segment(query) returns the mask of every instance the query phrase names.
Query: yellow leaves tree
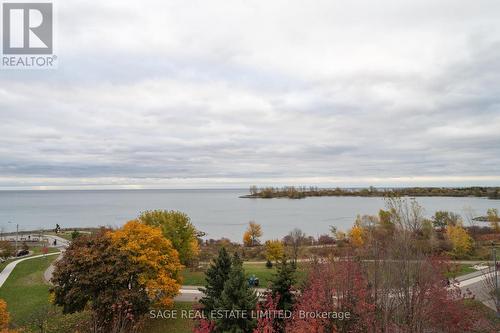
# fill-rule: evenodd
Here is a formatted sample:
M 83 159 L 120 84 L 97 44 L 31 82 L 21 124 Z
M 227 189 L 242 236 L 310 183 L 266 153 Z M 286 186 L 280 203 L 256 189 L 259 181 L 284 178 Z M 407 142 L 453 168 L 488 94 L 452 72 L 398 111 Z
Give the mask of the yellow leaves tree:
M 180 288 L 180 272 L 183 267 L 180 262 L 178 253 L 174 248 L 170 240 L 166 239 L 159 228 L 149 226 L 135 220 L 127 223 L 120 229 L 110 232 L 111 242 L 121 251 L 126 253 L 139 272 L 138 279 L 138 283 L 143 286 L 152 300 L 157 303 L 166 306 L 172 305 L 172 299 L 178 292 Z
M 355 247 L 360 247 L 364 245 L 364 231 L 362 227 L 358 225 L 354 225 L 352 229 L 350 230 L 349 235 L 349 239 L 351 244 Z
M 278 240 L 269 240 L 265 242 L 265 251 L 266 259 L 270 261 L 276 261 L 276 262 L 282 259 L 284 255 L 284 246 L 282 242 Z
M 250 221 L 248 227 L 243 236 L 243 241 L 244 245 L 249 247 L 259 245 L 260 243 L 259 238 L 263 236 L 261 225 L 258 224 L 253 221 Z
M 199 233 L 198 231 L 191 222 L 189 216 L 183 212 L 177 211 L 154 210 L 152 211 L 146 211 L 139 216 L 138 220 L 150 226 L 159 227 L 163 233 L 164 237 L 171 241 L 172 244 L 179 254 L 180 261 L 183 265 L 187 265 L 199 255 L 199 248 L 197 236 Z
M 10 315 L 7 310 L 7 304 L 4 300 L 0 299 L 0 333 L 20 333 L 20 331 L 16 330 L 9 329 Z
M 462 257 L 470 253 L 472 249 L 472 239 L 467 232 L 462 226 L 458 225 L 452 226 L 454 225 L 448 225 L 446 228 L 446 234 L 452 245 L 452 250 L 453 254 L 457 257 Z
M 488 209 L 487 212 L 487 217 L 490 224 L 494 231 L 498 233 L 500 230 L 500 218 L 498 214 L 498 210 L 496 209 Z
M 10 320 L 10 316 L 7 310 L 7 304 L 4 300 L 0 299 L 0 332 L 6 332 L 8 329 L 9 322 Z

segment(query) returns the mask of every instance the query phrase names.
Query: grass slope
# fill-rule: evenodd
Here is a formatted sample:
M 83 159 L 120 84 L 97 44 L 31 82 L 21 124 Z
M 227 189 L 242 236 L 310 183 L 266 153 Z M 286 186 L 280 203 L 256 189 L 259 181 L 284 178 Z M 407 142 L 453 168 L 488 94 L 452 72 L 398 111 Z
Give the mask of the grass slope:
M 183 310 L 187 311 L 192 310 L 195 303 L 187 302 L 175 302 L 173 309 L 177 311 L 177 318 L 173 319 L 158 318 L 147 318 L 142 332 L 147 333 L 163 333 L 167 332 L 184 333 L 193 332 L 194 324 L 194 320 L 186 318 L 182 318 L 182 312 Z
M 267 287 L 276 272 L 276 268 L 274 266 L 270 269 L 265 266 L 265 263 L 253 263 L 244 262 L 243 265 L 244 270 L 247 277 L 254 275 L 259 278 L 260 283 L 259 287 L 263 288 Z M 201 286 L 205 284 L 205 271 L 190 271 L 188 268 L 183 271 L 184 282 L 183 280 L 183 285 L 188 285 Z M 299 264 L 297 275 L 298 282 L 302 281 L 305 276 L 305 272 L 301 269 L 301 265 Z
M 8 310 L 11 314 L 11 319 L 14 324 L 21 325 L 29 321 L 32 313 L 36 312 L 41 308 L 47 305 L 49 294 L 49 286 L 44 280 L 43 273 L 49 266 L 51 262 L 57 258 L 57 255 L 27 260 L 18 264 L 5 283 L 0 289 L 0 297 L 6 301 L 8 306 Z

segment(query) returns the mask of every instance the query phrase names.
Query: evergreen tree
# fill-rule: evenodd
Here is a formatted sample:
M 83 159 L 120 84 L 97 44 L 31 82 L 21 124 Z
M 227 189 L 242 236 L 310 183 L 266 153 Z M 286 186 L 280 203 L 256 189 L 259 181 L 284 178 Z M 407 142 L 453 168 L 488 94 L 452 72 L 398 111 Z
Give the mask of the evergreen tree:
M 223 246 L 219 251 L 218 256 L 207 270 L 205 279 L 206 281 L 205 288 L 199 290 L 204 293 L 204 295 L 199 302 L 203 305 L 203 309 L 207 317 L 210 313 L 210 311 L 214 310 L 216 303 L 219 299 L 224 289 L 224 285 L 228 278 L 231 268 L 231 259 L 228 253 Z
M 286 257 L 283 257 L 277 266 L 277 271 L 272 280 L 271 291 L 274 298 L 278 293 L 279 299 L 277 307 L 280 310 L 292 310 L 294 302 L 294 295 L 291 289 L 296 282 L 295 275 L 296 270 L 293 263 L 288 262 Z
M 232 261 L 232 265 L 228 280 L 226 282 L 220 299 L 217 303 L 216 310 L 233 310 L 235 314 L 235 309 L 240 314 L 245 310 L 248 318 L 242 318 L 242 316 L 231 317 L 229 315 L 222 318 L 217 318 L 215 324 L 215 332 L 224 332 L 239 333 L 252 332 L 256 325 L 256 320 L 252 318 L 252 311 L 256 310 L 257 297 L 255 293 L 250 287 L 247 282 L 240 257 L 236 253 Z
M 272 298 L 276 301 L 276 310 L 292 311 L 295 300 L 294 294 L 292 292 L 292 286 L 296 283 L 295 277 L 296 267 L 293 262 L 288 262 L 286 257 L 283 257 L 277 265 L 277 271 L 272 280 L 270 290 Z M 274 332 L 285 332 L 285 324 L 284 320 L 280 318 L 276 318 L 272 324 Z

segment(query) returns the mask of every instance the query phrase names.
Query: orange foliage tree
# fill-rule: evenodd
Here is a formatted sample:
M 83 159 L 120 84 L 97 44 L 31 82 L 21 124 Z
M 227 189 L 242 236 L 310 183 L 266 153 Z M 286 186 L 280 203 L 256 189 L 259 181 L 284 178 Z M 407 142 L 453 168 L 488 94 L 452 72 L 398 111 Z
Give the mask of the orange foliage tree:
M 132 262 L 139 270 L 138 279 L 138 283 L 147 290 L 149 298 L 165 306 L 172 306 L 172 299 L 178 292 L 180 288 L 180 270 L 184 267 L 180 264 L 178 253 L 173 247 L 171 241 L 164 238 L 160 229 L 146 225 L 134 220 L 129 222 L 119 229 L 110 233 L 112 243 L 120 250 L 127 253 Z
M 20 333 L 18 332 L 20 331 L 16 330 L 9 329 L 10 316 L 7 310 L 7 304 L 4 300 L 0 299 L 0 333 Z
M 114 332 L 118 326 L 121 332 L 135 332 L 139 327 L 143 317 L 153 306 L 170 306 L 180 287 L 180 271 L 183 266 L 179 262 L 178 254 L 169 240 L 164 238 L 159 228 L 151 227 L 137 221 L 130 221 L 117 231 L 101 230 L 94 234 L 80 236 L 73 241 L 66 251 L 64 257 L 55 264 L 56 267 L 52 278 L 54 303 L 63 307 L 63 313 L 75 313 L 87 309 L 91 311 L 94 331 Z
M 8 329 L 9 319 L 10 321 L 10 316 L 7 310 L 7 305 L 5 301 L 1 299 L 0 300 L 0 332 L 3 332 Z
M 248 226 L 248 227 L 243 236 L 243 242 L 245 246 L 255 246 L 260 244 L 259 238 L 263 236 L 261 224 L 260 225 L 255 222 L 251 221 Z

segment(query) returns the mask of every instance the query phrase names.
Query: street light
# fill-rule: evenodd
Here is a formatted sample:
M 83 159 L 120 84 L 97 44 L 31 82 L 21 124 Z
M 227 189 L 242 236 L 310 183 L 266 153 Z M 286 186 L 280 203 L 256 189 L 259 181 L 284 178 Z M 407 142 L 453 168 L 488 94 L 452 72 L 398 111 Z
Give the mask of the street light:
M 19 228 L 19 224 L 16 224 L 16 231 L 15 248 L 15 256 L 17 256 L 18 250 L 18 236 Z M 13 222 L 9 221 L 8 220 L 8 224 L 13 224 Z
M 500 305 L 498 297 L 499 296 L 498 287 L 498 273 L 497 264 L 496 249 L 494 245 L 494 243 L 492 240 L 492 252 L 494 267 L 495 288 L 495 303 L 497 315 L 497 317 L 500 317 Z

